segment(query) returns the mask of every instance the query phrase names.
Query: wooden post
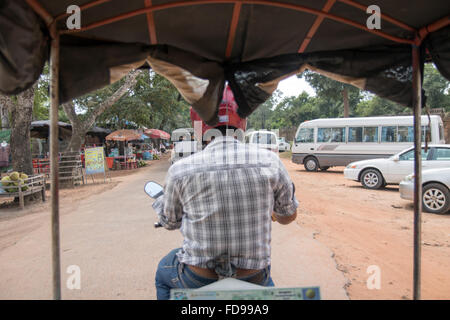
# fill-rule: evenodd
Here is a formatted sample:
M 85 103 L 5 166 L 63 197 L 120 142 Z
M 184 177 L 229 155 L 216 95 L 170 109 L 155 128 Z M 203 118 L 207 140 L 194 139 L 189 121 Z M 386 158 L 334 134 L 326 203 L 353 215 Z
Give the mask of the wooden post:
M 50 58 L 50 74 L 51 78 L 50 89 L 51 104 L 50 113 L 50 165 L 51 187 L 51 213 L 52 235 L 52 259 L 53 281 L 53 299 L 57 300 L 61 300 L 61 283 L 60 250 L 60 238 L 59 215 L 59 177 L 58 154 L 58 117 L 59 95 L 59 65 L 60 37 L 56 29 L 56 24 L 54 24 L 51 32 L 52 36 Z
M 42 197 L 42 201 L 45 202 L 46 200 L 46 182 L 45 173 L 43 176 L 43 184 L 41 192 Z
M 22 191 L 22 184 L 20 180 L 19 179 L 18 188 L 19 196 L 19 200 L 20 208 L 23 209 L 24 209 L 24 195 Z
M 413 299 L 418 301 L 421 297 L 421 224 L 422 202 L 422 189 L 421 168 L 422 162 L 421 123 L 422 103 L 421 98 L 422 84 L 421 79 L 420 46 L 412 45 L 412 57 L 413 77 L 412 81 L 413 95 L 412 99 L 414 114 L 414 181 L 414 246 L 413 269 Z

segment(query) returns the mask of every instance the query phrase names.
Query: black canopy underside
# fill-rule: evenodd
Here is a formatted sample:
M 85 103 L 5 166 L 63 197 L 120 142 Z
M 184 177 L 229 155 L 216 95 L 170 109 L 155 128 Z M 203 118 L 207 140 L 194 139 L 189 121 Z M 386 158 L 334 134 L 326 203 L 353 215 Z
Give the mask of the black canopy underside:
M 412 106 L 412 65 L 411 48 L 420 30 L 438 21 L 444 21 L 439 28 L 429 28 L 419 43 L 424 56 L 433 61 L 443 76 L 450 80 L 450 28 L 449 23 L 450 3 L 446 0 L 357 0 L 244 1 L 107 0 L 1 0 L 0 5 L 0 93 L 17 94 L 32 85 L 38 77 L 48 56 L 50 43 L 48 25 L 52 17 L 61 33 L 60 42 L 60 103 L 65 102 L 116 81 L 133 68 L 150 67 L 170 80 L 207 123 L 215 123 L 218 104 L 220 103 L 225 81 L 229 82 L 238 103 L 240 116 L 247 117 L 270 96 L 282 79 L 309 69 L 350 84 L 406 106 Z M 81 30 L 67 31 L 65 12 L 67 7 L 74 4 L 81 7 Z M 374 32 L 367 29 L 366 22 L 370 15 L 364 9 L 370 5 L 377 5 L 382 11 L 381 29 Z M 41 5 L 49 20 L 45 21 L 45 15 L 36 13 L 35 3 Z M 321 11 L 330 15 L 320 15 Z M 112 18 L 113 22 L 103 21 Z

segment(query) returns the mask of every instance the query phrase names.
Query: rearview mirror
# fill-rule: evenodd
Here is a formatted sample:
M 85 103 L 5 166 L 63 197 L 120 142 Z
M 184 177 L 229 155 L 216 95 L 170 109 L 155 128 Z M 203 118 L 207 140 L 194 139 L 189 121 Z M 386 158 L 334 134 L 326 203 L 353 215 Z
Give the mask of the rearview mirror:
M 155 199 L 159 197 L 161 195 L 163 195 L 163 187 L 159 184 L 155 182 L 151 181 L 145 184 L 144 191 L 151 197 Z
M 399 156 L 398 155 L 394 155 L 392 158 L 393 161 L 399 161 Z

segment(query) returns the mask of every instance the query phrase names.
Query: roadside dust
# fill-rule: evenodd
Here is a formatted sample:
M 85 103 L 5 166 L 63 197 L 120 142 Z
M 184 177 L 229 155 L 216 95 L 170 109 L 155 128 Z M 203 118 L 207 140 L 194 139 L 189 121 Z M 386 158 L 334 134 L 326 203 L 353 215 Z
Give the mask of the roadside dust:
M 397 186 L 389 186 L 383 190 L 366 190 L 359 183 L 344 179 L 342 167 L 332 168 L 325 172 L 306 172 L 304 167 L 293 163 L 287 158 L 281 157 L 296 187 L 296 196 L 300 203 L 297 222 L 301 227 L 313 230 L 314 238 L 326 245 L 333 251 L 337 267 L 348 279 L 346 289 L 351 299 L 411 299 L 413 280 L 413 203 L 400 198 Z M 447 273 L 450 262 L 450 214 L 444 215 L 430 214 L 423 212 L 422 220 L 422 299 L 450 299 L 450 278 Z M 372 273 L 367 272 L 369 266 L 378 266 L 381 273 L 381 289 L 368 289 L 367 282 Z

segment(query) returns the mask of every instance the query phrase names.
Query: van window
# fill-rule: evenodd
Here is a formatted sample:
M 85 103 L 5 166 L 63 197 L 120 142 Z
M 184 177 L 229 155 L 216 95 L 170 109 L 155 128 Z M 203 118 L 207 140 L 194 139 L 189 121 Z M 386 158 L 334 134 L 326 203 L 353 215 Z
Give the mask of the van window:
M 318 135 L 317 142 L 345 142 L 345 128 L 319 128 L 318 131 Z
M 427 141 L 425 139 L 427 134 L 429 134 L 430 136 L 428 140 L 429 141 L 431 141 L 431 133 L 430 128 L 427 126 L 423 126 L 421 127 L 422 137 L 422 142 L 423 142 Z
M 314 141 L 314 129 L 312 128 L 301 128 L 298 133 L 296 137 L 296 142 L 299 143 L 313 143 Z
M 382 129 L 381 142 L 396 142 L 397 140 L 397 127 L 395 126 L 383 126 Z
M 348 138 L 348 142 L 362 142 L 363 140 L 363 128 L 361 127 L 349 127 Z
M 414 128 L 411 126 L 399 126 L 398 129 L 397 142 L 413 142 L 414 140 Z
M 363 129 L 364 135 L 363 142 L 378 142 L 378 127 L 364 127 L 364 131 Z

